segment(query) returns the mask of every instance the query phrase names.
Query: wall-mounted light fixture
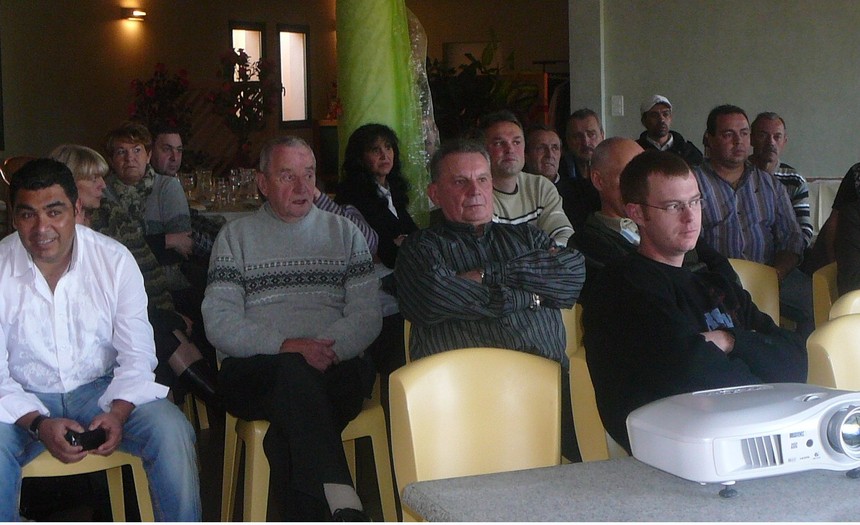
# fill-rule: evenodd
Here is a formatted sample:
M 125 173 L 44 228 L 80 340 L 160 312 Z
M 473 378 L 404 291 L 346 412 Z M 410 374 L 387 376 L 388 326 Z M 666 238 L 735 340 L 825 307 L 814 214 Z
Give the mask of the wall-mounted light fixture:
M 122 18 L 133 21 L 144 21 L 147 14 L 146 11 L 140 8 L 122 8 Z

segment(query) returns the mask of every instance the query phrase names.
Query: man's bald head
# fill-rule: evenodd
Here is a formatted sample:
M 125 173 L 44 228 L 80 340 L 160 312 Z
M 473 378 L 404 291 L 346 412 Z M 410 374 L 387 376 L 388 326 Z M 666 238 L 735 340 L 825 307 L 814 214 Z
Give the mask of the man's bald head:
M 603 141 L 595 148 L 592 160 L 592 174 L 591 179 L 592 183 L 600 195 L 601 203 L 601 212 L 610 217 L 625 217 L 624 206 L 620 193 L 620 175 L 625 167 L 634 157 L 643 152 L 643 148 L 631 139 L 620 137 L 612 137 Z

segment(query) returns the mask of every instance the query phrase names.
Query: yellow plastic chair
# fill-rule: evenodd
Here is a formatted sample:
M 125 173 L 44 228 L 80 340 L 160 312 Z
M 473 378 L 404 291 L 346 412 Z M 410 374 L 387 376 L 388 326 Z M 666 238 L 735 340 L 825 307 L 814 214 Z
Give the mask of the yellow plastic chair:
M 829 316 L 830 320 L 846 315 L 860 313 L 860 290 L 855 290 L 845 294 L 837 299 L 832 305 L 830 309 Z
M 751 295 L 753 302 L 759 310 L 768 315 L 778 324 L 780 323 L 779 282 L 775 268 L 748 260 L 730 258 L 729 260 L 734 270 L 739 276 L 742 287 Z
M 812 277 L 814 322 L 817 329 L 828 321 L 832 304 L 839 297 L 837 286 L 837 264 L 834 262 L 820 268 L 814 272 Z
M 180 408 L 186 417 L 195 429 L 202 430 L 206 430 L 210 428 L 208 417 L 207 406 L 203 400 L 195 396 L 191 392 L 187 392 Z
M 860 391 L 860 314 L 848 314 L 834 319 L 815 329 L 807 341 L 807 347 L 809 363 L 808 383 L 828 387 L 849 390 Z
M 122 476 L 122 465 L 130 465 L 132 470 L 140 515 L 143 522 L 154 522 L 154 513 L 148 485 L 148 481 L 141 459 L 130 454 L 117 450 L 109 456 L 101 456 L 90 454 L 78 462 L 66 464 L 53 457 L 48 451 L 44 451 L 32 461 L 22 468 L 22 478 L 71 476 L 102 471 L 106 471 L 113 521 L 118 522 L 126 522 Z M 4 484 L 10 481 L 4 480 Z
M 248 421 L 240 419 L 226 412 L 225 445 L 223 468 L 221 522 L 233 521 L 240 454 L 239 440 L 245 446 L 245 460 L 243 514 L 243 521 L 263 522 L 267 519 L 270 467 L 263 448 L 263 440 L 269 427 L 269 421 Z M 369 437 L 372 444 L 377 480 L 384 521 L 397 521 L 394 487 L 390 464 L 388 439 L 384 413 L 379 400 L 379 384 L 377 380 L 371 399 L 365 400 L 362 410 L 356 418 L 349 423 L 342 433 L 344 449 L 352 478 L 356 481 L 354 441 L 359 438 Z
M 561 309 L 562 318 L 566 334 L 566 352 L 569 357 L 576 353 L 583 344 L 582 309 L 582 304 L 575 303 L 573 309 Z
M 522 352 L 492 348 L 470 348 L 447 351 L 414 361 L 390 374 L 390 411 L 392 446 L 398 493 L 408 484 L 417 481 L 526 469 L 560 464 L 560 366 L 554 361 Z M 404 519 L 416 519 L 415 515 L 403 506 Z
M 595 461 L 609 459 L 610 455 L 606 433 L 597 409 L 595 393 L 585 357 L 585 349 L 582 342 L 582 306 L 577 303 L 574 308 L 561 310 L 566 333 L 567 345 L 566 352 L 570 361 L 570 387 L 571 399 L 577 442 L 583 461 Z

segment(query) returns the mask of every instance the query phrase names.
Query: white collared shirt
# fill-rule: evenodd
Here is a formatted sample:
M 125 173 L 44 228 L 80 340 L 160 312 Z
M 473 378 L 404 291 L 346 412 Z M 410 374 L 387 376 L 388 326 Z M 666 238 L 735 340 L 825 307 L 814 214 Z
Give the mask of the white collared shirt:
M 607 227 L 623 236 L 627 241 L 636 246 L 640 245 L 640 238 L 637 224 L 629 218 L 623 217 L 610 217 L 599 211 L 594 216 L 599 220 Z
M 113 376 L 111 383 L 99 401 L 100 407 L 107 412 L 113 399 L 122 399 L 138 405 L 166 396 L 168 388 L 155 382 L 153 370 L 157 362 L 152 329 L 147 316 L 147 298 L 141 273 L 132 255 L 122 244 L 78 224 L 70 268 L 59 280 L 53 293 L 15 232 L 0 241 L 0 381 L 0 422 L 13 423 L 22 416 L 35 410 L 50 416 L 46 407 L 30 392 L 49 393 L 67 393 L 100 377 Z
M 389 211 L 395 216 L 399 218 L 397 211 L 394 205 L 392 195 L 390 189 L 383 186 L 377 183 L 377 187 L 378 193 L 381 197 L 385 198 L 387 202 Z
M 667 141 L 662 145 L 648 136 L 646 136 L 646 140 L 651 144 L 657 149 L 661 151 L 665 151 L 669 150 L 672 146 L 674 141 L 674 136 L 669 132 L 669 137 Z

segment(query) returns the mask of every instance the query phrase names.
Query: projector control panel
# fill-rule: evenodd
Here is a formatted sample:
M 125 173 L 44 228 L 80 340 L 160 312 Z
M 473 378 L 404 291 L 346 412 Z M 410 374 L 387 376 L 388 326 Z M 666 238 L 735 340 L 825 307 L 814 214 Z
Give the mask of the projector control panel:
M 798 429 L 788 432 L 782 434 L 783 439 L 788 438 L 782 447 L 785 463 L 803 462 L 821 460 L 825 452 L 824 446 L 820 432 L 819 426 L 816 422 L 812 421 L 813 424 L 804 429 Z

